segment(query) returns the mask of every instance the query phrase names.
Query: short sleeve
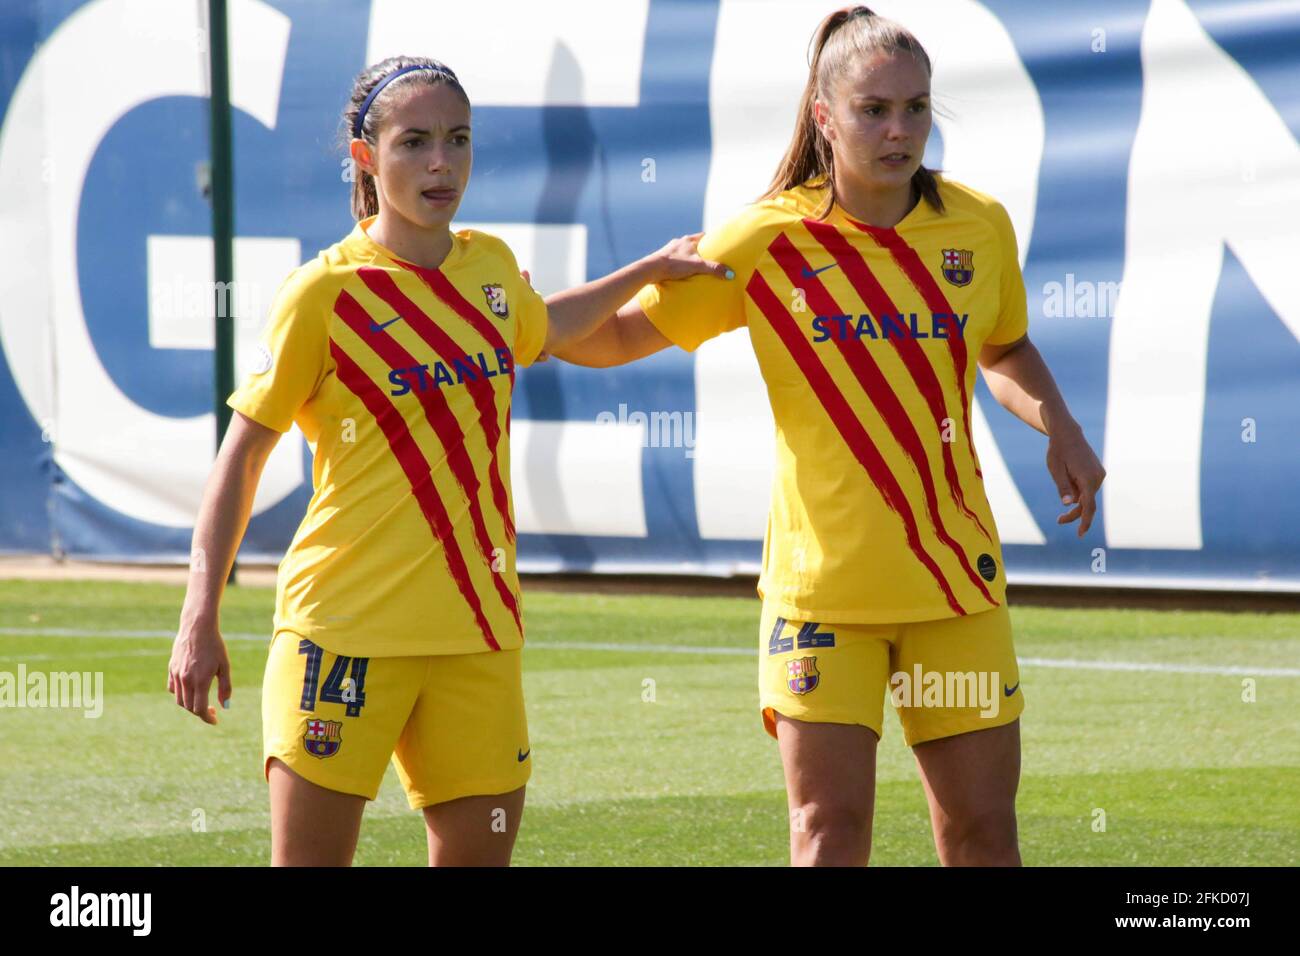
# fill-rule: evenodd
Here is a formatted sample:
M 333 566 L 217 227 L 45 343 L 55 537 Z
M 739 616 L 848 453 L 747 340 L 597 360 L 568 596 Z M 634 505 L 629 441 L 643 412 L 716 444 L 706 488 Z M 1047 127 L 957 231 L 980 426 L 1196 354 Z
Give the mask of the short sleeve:
M 513 297 L 516 314 L 514 355 L 517 365 L 527 367 L 534 362 L 542 350 L 546 337 L 548 325 L 548 311 L 544 300 L 516 270 L 517 288 Z
M 1011 220 L 1004 207 L 999 203 L 994 206 L 992 221 L 997 235 L 1001 272 L 998 320 L 986 340 L 985 344 L 1000 345 L 1013 343 L 1027 334 L 1028 328 L 1026 292 L 1018 256 L 1018 246 Z
M 753 206 L 717 229 L 705 233 L 698 244 L 699 255 L 704 259 L 723 263 L 734 272 L 734 279 L 705 274 L 645 286 L 638 294 L 637 301 L 651 323 L 669 340 L 686 351 L 693 351 L 707 340 L 746 325 L 745 285 L 756 264 L 754 237 L 759 223 Z
M 471 234 L 477 242 L 486 242 L 493 255 L 506 261 L 506 276 L 499 280 L 504 286 L 507 307 L 514 315 L 514 340 L 511 346 L 515 365 L 526 367 L 534 363 L 544 347 L 549 323 L 548 310 L 543 298 L 522 275 L 516 257 L 506 242 L 499 237 L 474 230 Z
M 227 405 L 258 423 L 282 433 L 290 429 L 299 410 L 315 393 L 324 377 L 328 352 L 328 332 L 322 297 L 322 284 L 316 271 L 305 266 L 290 274 L 277 292 L 261 335 L 256 355 L 242 383 L 227 400 Z

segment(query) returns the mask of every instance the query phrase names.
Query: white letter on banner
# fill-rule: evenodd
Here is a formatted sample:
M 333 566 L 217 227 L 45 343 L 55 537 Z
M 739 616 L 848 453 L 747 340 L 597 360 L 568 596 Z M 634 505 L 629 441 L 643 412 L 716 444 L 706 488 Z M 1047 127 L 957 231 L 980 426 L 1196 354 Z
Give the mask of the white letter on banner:
M 160 0 L 100 0 L 81 7 L 37 51 L 14 92 L 0 139 L 0 199 L 7 225 L 0 238 L 0 337 L 18 389 L 36 422 L 57 420 L 55 461 L 70 478 L 101 504 L 136 519 L 183 528 L 192 525 L 216 446 L 213 413 L 186 418 L 158 415 L 135 404 L 117 387 L 101 363 L 87 329 L 79 290 L 76 223 L 86 173 L 100 141 L 122 116 L 142 104 L 164 96 L 208 96 L 206 70 L 195 39 L 202 27 L 196 6 Z M 274 129 L 290 25 L 288 17 L 259 0 L 235 0 L 230 5 L 231 61 L 232 105 Z M 281 441 L 266 467 L 253 509 L 260 513 L 283 499 L 302 483 L 301 440 Z M 41 181 L 41 152 L 58 159 L 58 174 Z M 103 82 L 85 83 L 87 72 L 105 77 Z M 68 70 L 70 62 L 86 69 Z
M 524 0 L 480 0 L 468 11 L 420 0 L 372 0 L 366 61 L 372 64 L 390 56 L 426 49 L 453 69 L 475 106 L 636 106 L 639 100 L 643 56 L 649 0 L 621 0 L 616 5 L 602 0 L 570 0 L 561 6 Z
M 1300 310 L 1291 283 L 1300 257 L 1300 189 L 1300 149 L 1279 114 L 1247 72 L 1214 42 L 1182 0 L 1153 0 L 1142 34 L 1143 103 L 1130 163 L 1125 270 L 1111 336 L 1104 460 L 1109 474 L 1103 486 L 1106 543 L 1113 547 L 1201 549 L 1200 477 L 1209 323 L 1227 244 L 1273 310 L 1300 340 Z M 1229 118 L 1231 134 L 1211 143 L 1206 140 L 1207 117 Z
M 607 419 L 597 422 L 514 420 L 510 444 L 510 469 L 517 528 L 520 533 L 647 537 L 642 480 L 642 452 L 647 435 L 643 425 L 610 423 Z

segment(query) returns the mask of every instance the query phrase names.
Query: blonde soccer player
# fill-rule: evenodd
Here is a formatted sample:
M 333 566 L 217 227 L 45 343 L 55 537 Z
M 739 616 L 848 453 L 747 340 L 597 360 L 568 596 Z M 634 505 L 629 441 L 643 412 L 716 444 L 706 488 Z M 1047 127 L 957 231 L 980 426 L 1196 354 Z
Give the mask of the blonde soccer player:
M 791 813 L 791 860 L 797 864 L 864 864 L 870 852 L 877 749 L 886 695 L 894 702 L 925 786 L 938 855 L 943 864 L 1019 864 L 1015 809 L 1024 696 L 1005 599 L 1005 567 L 971 435 L 971 396 L 978 364 L 998 402 L 1048 438 L 1047 466 L 1068 510 L 1057 520 L 1089 528 L 1104 472 L 1027 333 L 1026 299 L 1011 221 L 998 201 L 921 166 L 931 125 L 930 60 L 913 34 L 859 5 L 830 14 L 818 27 L 792 142 L 765 196 L 699 241 L 699 253 L 734 269 L 735 280 L 706 277 L 648 287 L 587 339 L 554 351 L 559 358 L 588 366 L 616 366 L 675 344 L 688 351 L 729 330 L 747 327 L 776 424 L 775 480 L 762 556 L 759 690 L 762 724 L 779 743 Z
M 431 59 L 395 56 L 359 74 L 343 118 L 355 167 L 352 232 L 289 275 L 274 300 L 257 365 L 228 401 L 235 414 L 208 483 L 194 533 L 194 548 L 206 557 L 193 567 L 168 671 L 168 687 L 179 705 L 211 724 L 218 718 L 208 698 L 214 678 L 223 708 L 232 695 L 229 659 L 219 630 L 219 603 L 267 455 L 295 422 L 313 450 L 313 496 L 279 569 L 273 633 L 263 686 L 264 769 L 270 789 L 273 864 L 346 866 L 353 858 L 365 802 L 376 797 L 387 762 L 393 761 L 412 808 L 423 810 L 430 864 L 506 864 L 511 857 L 533 760 L 521 683 L 522 620 L 510 478 L 510 407 L 517 369 L 585 334 L 645 284 L 722 268 L 700 260 L 688 238 L 575 291 L 550 307 L 530 288 L 507 244 L 485 232 L 450 228 L 470 179 L 472 153 L 470 99 L 451 69 Z

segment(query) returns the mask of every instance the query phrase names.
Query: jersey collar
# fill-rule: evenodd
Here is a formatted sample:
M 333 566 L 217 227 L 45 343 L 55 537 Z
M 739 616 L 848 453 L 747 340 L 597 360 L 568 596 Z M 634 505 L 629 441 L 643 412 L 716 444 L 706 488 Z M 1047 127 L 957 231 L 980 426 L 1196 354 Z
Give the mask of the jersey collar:
M 385 259 L 416 272 L 425 271 L 423 267 L 404 261 L 394 252 L 381 245 L 371 237 L 367 231 L 377 218 L 377 214 L 358 221 L 347 240 L 363 257 Z M 464 255 L 465 240 L 455 232 L 451 231 L 452 246 L 448 254 L 436 271 L 445 272 L 456 267 Z
M 922 197 L 911 210 L 892 228 L 878 227 L 853 219 L 838 205 L 833 205 L 824 221 L 828 224 L 843 230 L 861 230 L 879 238 L 910 229 L 939 214 Z M 825 176 L 808 181 L 798 189 L 800 203 L 806 216 L 816 217 L 827 203 L 827 193 L 823 187 Z

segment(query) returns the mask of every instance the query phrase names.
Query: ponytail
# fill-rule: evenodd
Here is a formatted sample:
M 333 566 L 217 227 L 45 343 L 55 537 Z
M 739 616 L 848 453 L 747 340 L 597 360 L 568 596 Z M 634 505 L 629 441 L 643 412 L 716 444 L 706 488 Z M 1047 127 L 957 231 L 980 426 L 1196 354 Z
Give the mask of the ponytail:
M 934 171 L 922 165 L 913 175 L 911 182 L 913 187 L 922 199 L 938 212 L 944 212 L 944 205 L 940 195 L 938 181 Z

